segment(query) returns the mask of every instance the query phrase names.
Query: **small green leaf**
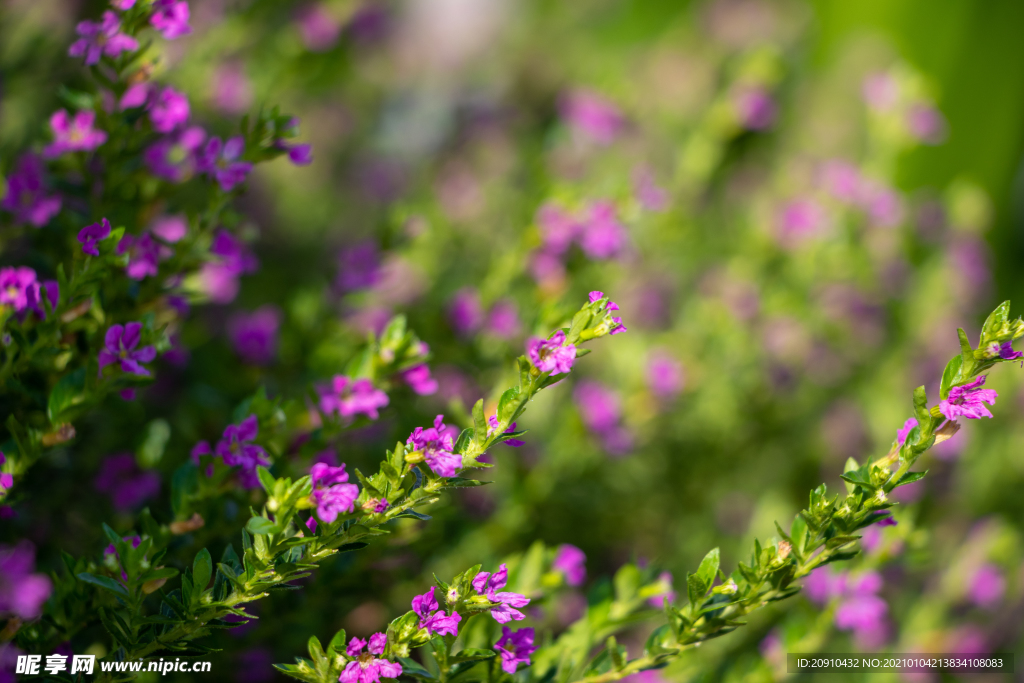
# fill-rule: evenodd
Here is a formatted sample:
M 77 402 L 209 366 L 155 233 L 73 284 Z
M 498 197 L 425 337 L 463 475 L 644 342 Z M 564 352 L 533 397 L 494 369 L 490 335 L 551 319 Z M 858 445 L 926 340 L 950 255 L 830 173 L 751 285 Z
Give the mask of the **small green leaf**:
M 76 575 L 79 580 L 86 582 L 105 589 L 126 598 L 128 597 L 128 593 L 125 587 L 116 581 L 106 576 L 99 576 L 86 572 L 82 572 Z
M 248 522 L 245 528 L 254 534 L 260 534 L 262 535 L 276 533 L 280 531 L 276 525 L 267 518 L 260 516 L 254 516 Z
M 713 548 L 705 557 L 702 561 L 698 569 L 696 574 L 705 586 L 709 587 L 712 585 L 719 568 L 720 562 L 720 552 L 719 548 Z
M 197 554 L 194 560 L 193 567 L 193 579 L 198 592 L 204 591 L 212 577 L 213 565 L 211 555 L 207 549 L 203 548 Z
M 473 406 L 472 413 L 474 424 L 473 440 L 478 444 L 483 444 L 486 438 L 487 430 L 487 424 L 484 412 L 484 404 L 483 399 L 479 399 Z
M 472 648 L 468 648 L 460 651 L 449 658 L 450 663 L 473 661 L 480 661 L 490 659 L 496 656 L 497 652 L 492 649 Z
M 257 466 L 257 475 L 259 480 L 265 491 L 269 494 L 273 492 L 275 484 L 275 479 L 271 474 L 264 466 Z
M 940 388 L 940 395 L 941 399 L 947 399 L 951 388 L 958 375 L 963 362 L 962 356 L 958 355 L 951 358 L 944 370 L 941 381 Z
M 84 402 L 86 397 L 83 395 L 85 375 L 85 367 L 66 375 L 59 381 L 50 393 L 47 408 L 47 414 L 51 423 L 57 424 L 67 421 L 64 416 L 71 408 Z
M 927 471 L 919 472 L 909 472 L 909 471 L 903 475 L 900 480 L 893 484 L 893 488 L 910 484 L 918 481 L 923 478 L 927 473 Z
M 327 648 L 327 655 L 332 658 L 337 653 L 342 653 L 345 651 L 346 641 L 346 631 L 342 628 L 334 635 Z

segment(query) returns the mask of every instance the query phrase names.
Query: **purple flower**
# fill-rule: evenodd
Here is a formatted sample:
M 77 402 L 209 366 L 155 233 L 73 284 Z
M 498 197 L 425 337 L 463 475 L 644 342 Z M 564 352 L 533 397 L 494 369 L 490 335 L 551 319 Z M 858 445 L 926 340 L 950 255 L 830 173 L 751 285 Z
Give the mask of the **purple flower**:
M 129 234 L 125 234 L 120 241 L 116 250 L 118 254 L 129 253 L 129 261 L 126 267 L 126 272 L 129 277 L 135 280 L 142 280 L 149 276 L 157 276 L 162 249 L 160 244 L 151 237 L 147 232 L 137 238 Z
M 448 317 L 454 331 L 459 335 L 468 336 L 475 332 L 483 322 L 484 315 L 479 296 L 475 290 L 467 288 L 457 291 L 448 309 Z
M 116 9 L 121 11 L 125 11 L 134 7 L 136 0 L 112 0 L 111 5 Z
M 682 391 L 685 383 L 683 368 L 681 363 L 664 351 L 655 351 L 649 358 L 646 369 L 647 383 L 653 393 L 659 398 L 665 400 L 672 399 Z
M 431 428 L 424 429 L 420 427 L 415 428 L 408 438 L 407 443 L 415 451 L 421 451 L 427 464 L 434 473 L 440 476 L 447 477 L 453 477 L 462 466 L 462 456 L 453 453 L 454 447 L 452 437 L 447 431 L 443 423 L 444 415 L 437 415 Z
M 506 340 L 518 337 L 521 330 L 521 326 L 516 306 L 512 301 L 503 300 L 496 303 L 491 309 L 487 316 L 486 327 L 489 333 Z
M 348 475 L 343 464 L 339 467 L 333 467 L 326 463 L 320 462 L 313 465 L 310 473 L 313 490 L 309 500 L 317 507 L 317 514 L 321 521 L 332 524 L 342 512 L 349 513 L 354 512 L 355 500 L 360 493 L 357 485 L 348 483 Z
M 589 258 L 596 259 L 606 259 L 611 258 L 618 254 L 625 245 L 626 238 L 625 227 L 617 220 L 615 204 L 608 201 L 600 201 L 591 203 L 588 213 L 588 217 L 581 227 L 580 247 Z
M 38 156 L 31 154 L 22 155 L 8 179 L 7 193 L 0 202 L 0 208 L 13 214 L 15 222 L 30 224 L 37 228 L 46 225 L 61 209 L 61 198 L 57 195 L 46 195 L 43 180 L 43 164 Z
M 1012 340 L 1006 340 L 1001 343 L 995 342 L 989 345 L 988 352 L 990 357 L 998 357 L 1003 360 L 1013 360 L 1024 357 L 1024 352 L 1014 351 L 1012 347 Z
M 358 657 L 367 644 L 367 641 L 354 636 L 347 644 L 346 653 L 349 657 Z
M 224 63 L 217 67 L 213 76 L 213 103 L 220 110 L 229 114 L 240 114 L 246 111 L 252 102 L 252 87 L 240 63 Z
M 290 162 L 297 166 L 306 166 L 311 164 L 313 160 L 311 145 L 307 143 L 295 144 L 282 143 L 281 144 L 286 151 Z
M 861 633 L 875 631 L 883 628 L 888 608 L 886 601 L 875 595 L 863 594 L 852 596 L 842 601 L 837 607 L 834 619 L 836 627 L 841 630 L 848 630 Z
M 367 642 L 356 638 L 350 640 L 346 650 L 346 655 L 354 659 L 347 664 L 339 678 L 339 683 L 378 683 L 380 677 L 395 678 L 402 674 L 402 668 L 400 664 L 372 656 L 383 654 L 386 646 L 386 635 L 382 633 L 375 633 L 369 640 L 369 650 L 365 655 L 362 651 Z
M 89 225 L 80 230 L 77 237 L 78 241 L 83 245 L 82 248 L 83 253 L 94 256 L 99 256 L 99 252 L 96 243 L 101 240 L 105 239 L 111 234 L 111 227 L 109 222 L 106 218 L 102 218 L 100 222 Z
M 314 52 L 323 52 L 329 50 L 337 41 L 341 31 L 341 24 L 322 4 L 312 4 L 303 8 L 297 13 L 296 20 L 303 42 L 307 49 Z
M 155 131 L 162 133 L 170 133 L 187 122 L 190 114 L 190 108 L 187 96 L 167 86 L 158 95 L 149 112 L 149 117 Z
M 586 555 L 576 546 L 569 544 L 562 544 L 558 548 L 552 564 L 552 570 L 561 573 L 569 586 L 579 586 L 586 580 L 586 569 L 585 565 Z
M 259 482 L 256 473 L 256 468 L 261 465 L 266 467 L 270 465 L 269 457 L 264 449 L 254 442 L 258 434 L 258 420 L 255 414 L 249 416 L 237 425 L 229 425 L 224 431 L 214 450 L 215 454 L 222 459 L 227 466 L 241 466 L 241 474 L 240 481 L 245 488 L 258 488 Z
M 69 47 L 68 55 L 75 57 L 85 57 L 85 65 L 93 65 L 98 63 L 102 55 L 115 58 L 125 51 L 137 50 L 138 42 L 132 37 L 122 33 L 120 18 L 113 12 L 108 10 L 104 12 L 101 22 L 81 21 L 76 28 L 76 32 L 80 37 Z
M 400 374 L 401 378 L 409 385 L 416 394 L 421 395 L 430 395 L 435 393 L 439 386 L 437 380 L 432 377 L 428 365 L 423 363 L 403 371 Z
M 620 426 L 621 410 L 617 395 L 599 383 L 584 380 L 577 387 L 574 393 L 574 398 L 583 420 L 589 429 L 599 435 L 606 450 L 613 455 L 624 455 L 632 447 L 632 439 L 628 431 Z
M 163 216 L 156 219 L 150 228 L 150 232 L 163 241 L 172 244 L 177 242 L 184 238 L 188 230 L 188 224 L 187 220 L 184 216 L 176 215 L 170 216 Z
M 769 128 L 775 121 L 777 112 L 775 103 L 771 96 L 763 87 L 743 87 L 733 95 L 733 105 L 742 126 L 748 130 L 759 131 Z
M 172 40 L 191 33 L 191 29 L 188 24 L 190 15 L 188 3 L 183 0 L 156 0 L 153 6 L 154 12 L 150 19 L 151 25 L 162 34 L 165 39 Z
M 13 474 L 6 472 L 0 472 L 0 494 L 2 494 L 13 486 Z M 6 461 L 6 457 L 1 450 L 0 453 L 0 465 L 3 465 Z
M 607 334 L 614 335 L 627 332 L 628 328 L 623 323 L 621 317 L 614 317 L 609 314 L 620 310 L 619 306 L 614 302 L 609 300 L 604 309 L 605 315 L 604 324 L 608 324 L 608 330 Z M 600 291 L 590 291 L 588 298 L 589 303 L 594 303 L 604 297 L 604 293 Z
M 198 153 L 207 135 L 202 127 L 194 126 L 179 131 L 161 139 L 143 151 L 143 160 L 154 175 L 170 182 L 181 182 L 189 178 L 195 172 Z
M 971 382 L 964 385 L 951 388 L 947 399 L 940 401 L 939 410 L 947 419 L 952 420 L 959 416 L 963 416 L 969 419 L 991 418 L 992 414 L 984 404 L 994 405 L 996 399 L 998 395 L 994 390 L 979 388 L 985 384 L 986 376 L 982 376 Z
M 110 495 L 115 509 L 119 511 L 128 511 L 138 507 L 146 500 L 157 495 L 160 490 L 160 475 L 154 471 L 144 471 L 139 468 L 133 455 L 126 453 L 107 457 L 103 461 L 99 472 L 94 481 L 94 485 L 97 491 Z
M 594 92 L 586 90 L 577 90 L 568 93 L 560 100 L 559 111 L 562 119 L 574 129 L 579 131 L 599 144 L 610 144 L 625 128 L 625 120 L 618 108 L 612 103 Z
M 792 247 L 819 233 L 825 225 L 825 215 L 823 210 L 817 202 L 809 199 L 799 199 L 787 203 L 782 209 L 777 218 L 777 234 L 780 241 L 784 246 Z
M 847 204 L 854 204 L 860 196 L 862 180 L 861 174 L 857 166 L 846 161 L 837 159 L 824 163 L 820 171 L 820 181 L 824 186 L 825 190 L 836 199 Z
M 669 201 L 668 193 L 656 183 L 654 176 L 650 169 L 645 167 L 637 167 L 633 173 L 633 190 L 635 198 L 646 211 L 659 212 L 666 209 Z
M 556 256 L 563 254 L 569 247 L 580 231 L 581 226 L 579 222 L 571 213 L 552 203 L 546 203 L 540 207 L 535 220 L 542 236 L 545 251 L 549 254 Z
M 152 345 L 136 350 L 140 342 L 142 326 L 140 322 L 131 322 L 124 325 L 116 324 L 109 327 L 105 335 L 104 347 L 98 355 L 100 374 L 106 366 L 118 362 L 123 372 L 143 376 L 150 376 L 151 372 L 140 364 L 147 363 L 155 359 L 156 351 Z
M 534 645 L 534 628 L 524 628 L 513 632 L 507 627 L 503 627 L 501 638 L 494 644 L 501 657 L 503 670 L 509 674 L 514 674 L 519 664 L 530 665 L 530 657 L 536 649 Z
M 252 164 L 248 162 L 238 161 L 244 151 L 244 139 L 239 136 L 228 139 L 226 143 L 218 137 L 210 138 L 198 157 L 198 168 L 216 180 L 222 190 L 229 191 L 244 181 L 252 168 Z
M 987 563 L 980 566 L 971 578 L 968 588 L 968 596 L 971 602 L 980 607 L 993 607 L 999 604 L 1003 597 L 1006 587 L 1006 581 L 1002 573 L 995 565 Z
M 0 305 L 10 306 L 14 311 L 19 313 L 28 309 L 36 309 L 39 302 L 40 286 L 36 279 L 36 273 L 32 268 L 21 266 L 23 267 L 8 267 L 0 268 Z
M 32 620 L 39 616 L 43 605 L 52 591 L 52 584 L 49 578 L 42 574 L 33 574 L 35 550 L 33 545 L 28 541 L 22 541 L 15 546 L 0 546 L 0 614 L 12 614 L 24 620 Z
M 239 286 L 238 279 L 240 275 L 255 271 L 258 267 L 258 262 L 255 256 L 247 250 L 244 244 L 226 231 L 220 229 L 214 237 L 210 250 L 211 255 L 217 257 L 216 261 L 205 263 L 200 272 L 200 278 L 210 300 L 216 303 L 230 303 L 237 295 Z
M 565 334 L 562 330 L 558 330 L 547 340 L 532 337 L 527 344 L 527 354 L 532 364 L 541 372 L 551 372 L 555 374 L 567 373 L 571 370 L 576 356 L 576 346 L 571 344 L 565 345 Z
M 941 112 L 931 105 L 919 102 L 911 105 L 906 116 L 907 127 L 911 134 L 919 141 L 925 144 L 935 145 L 943 142 L 947 135 L 947 126 L 946 121 Z
M 515 592 L 499 591 L 506 585 L 508 572 L 506 564 L 501 564 L 496 573 L 480 572 L 474 577 L 472 584 L 477 593 L 486 596 L 488 600 L 498 604 L 489 611 L 493 618 L 499 623 L 504 624 L 512 620 L 523 620 L 526 616 L 517 609 L 528 605 L 531 600 Z
M 900 196 L 895 190 L 880 183 L 871 181 L 862 181 L 859 193 L 858 203 L 867 214 L 872 224 L 881 227 L 893 227 L 898 226 L 903 217 L 903 210 Z
M 239 312 L 232 315 L 227 324 L 228 336 L 236 352 L 245 362 L 256 365 L 265 365 L 272 361 L 277 351 L 277 340 L 281 316 L 280 311 L 274 305 L 266 305 L 250 313 Z
M 499 427 L 499 423 L 497 415 L 495 414 L 488 417 L 488 429 L 487 434 L 489 438 Z M 525 442 L 518 439 L 508 439 L 502 442 L 503 444 L 513 447 L 521 447 Z M 505 434 L 514 433 L 515 431 L 516 423 L 512 422 L 504 432 Z
M 54 135 L 54 142 L 43 149 L 43 156 L 47 158 L 56 158 L 68 152 L 79 151 L 92 151 L 107 141 L 107 133 L 93 128 L 95 120 L 95 111 L 80 111 L 71 119 L 66 110 L 62 109 L 53 114 L 50 119 L 50 125 Z
M 355 380 L 343 375 L 336 375 L 329 387 L 320 389 L 320 407 L 323 412 L 330 415 L 335 413 L 344 418 L 353 417 L 361 413 L 374 420 L 379 418 L 378 409 L 388 406 L 389 400 L 384 391 L 375 388 L 369 379 L 361 379 Z
M 339 272 L 336 282 L 339 289 L 343 292 L 350 292 L 371 287 L 380 280 L 380 262 L 377 247 L 373 242 L 365 242 L 342 250 L 339 255 Z
M 419 628 L 426 629 L 432 634 L 458 636 L 458 624 L 461 620 L 461 616 L 453 610 L 450 616 L 442 610 L 438 610 L 439 605 L 434 595 L 435 588 L 431 587 L 428 592 L 413 598 L 412 603 L 412 609 L 420 617 Z

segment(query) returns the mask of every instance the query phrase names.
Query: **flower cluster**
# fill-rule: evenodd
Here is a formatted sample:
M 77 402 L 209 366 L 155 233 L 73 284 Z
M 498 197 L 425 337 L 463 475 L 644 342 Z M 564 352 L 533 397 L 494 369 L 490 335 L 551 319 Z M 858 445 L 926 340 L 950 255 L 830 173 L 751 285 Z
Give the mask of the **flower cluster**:
M 379 409 L 388 405 L 389 401 L 388 397 L 383 390 L 375 388 L 371 380 L 364 378 L 355 380 L 343 375 L 336 375 L 329 386 L 319 388 L 320 400 L 320 409 L 327 415 L 337 415 L 343 418 L 352 418 L 361 414 L 375 420 L 379 418 Z
M 594 260 L 607 260 L 618 256 L 624 252 L 627 244 L 627 230 L 618 217 L 618 211 L 614 203 L 607 201 L 593 201 L 580 212 L 573 212 L 553 203 L 547 203 L 538 210 L 536 223 L 541 233 L 542 247 L 532 256 L 532 271 L 535 278 L 541 283 L 561 281 L 564 277 L 564 262 L 572 245 L 576 243 L 587 257 Z
M 212 454 L 222 460 L 225 465 L 240 468 L 239 481 L 244 488 L 257 488 L 259 484 L 256 467 L 270 465 L 270 459 L 264 448 L 255 442 L 259 427 L 257 415 L 252 414 L 237 424 L 226 427 L 221 438 L 212 450 L 208 441 L 201 441 L 192 450 L 191 455 L 194 462 L 199 465 L 201 456 Z

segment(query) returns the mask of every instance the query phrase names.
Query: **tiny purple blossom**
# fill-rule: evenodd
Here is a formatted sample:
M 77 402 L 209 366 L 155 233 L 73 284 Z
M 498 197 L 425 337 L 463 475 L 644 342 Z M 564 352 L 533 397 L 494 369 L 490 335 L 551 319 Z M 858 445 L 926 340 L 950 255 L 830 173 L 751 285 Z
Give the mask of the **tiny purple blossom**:
M 810 199 L 797 199 L 786 204 L 779 213 L 777 219 L 777 235 L 780 242 L 787 247 L 793 247 L 814 236 L 820 232 L 824 226 L 826 218 L 824 211 L 818 203 Z
M 191 33 L 191 29 L 188 24 L 190 16 L 188 3 L 183 0 L 156 0 L 153 6 L 155 11 L 150 19 L 151 25 L 162 34 L 165 39 L 172 40 Z
M 138 237 L 128 234 L 123 235 L 116 250 L 118 254 L 129 253 L 129 261 L 125 269 L 129 278 L 136 280 L 142 280 L 150 276 L 157 276 L 161 254 L 161 245 L 151 237 L 147 232 Z
M 159 494 L 161 479 L 157 472 L 150 470 L 143 470 L 139 468 L 133 455 L 128 453 L 106 457 L 94 481 L 94 486 L 97 491 L 109 495 L 115 509 L 119 511 L 128 511 L 138 507 L 146 500 Z
M 171 182 L 181 182 L 191 177 L 195 171 L 199 152 L 206 137 L 206 132 L 200 127 L 194 126 L 176 132 L 161 139 L 143 151 L 143 160 L 153 175 Z
M 987 563 L 980 566 L 971 578 L 968 588 L 968 596 L 972 603 L 980 607 L 993 607 L 1000 603 L 1005 593 L 1006 587 L 1006 581 L 1002 573 L 995 565 Z
M 333 523 L 341 513 L 350 513 L 354 511 L 356 499 L 359 493 L 358 486 L 354 484 L 345 483 L 331 486 L 327 488 L 315 488 L 310 496 L 311 501 L 317 508 L 317 515 L 322 522 Z
M 271 362 L 277 353 L 278 334 L 281 320 L 281 313 L 274 305 L 266 305 L 250 313 L 240 312 L 233 314 L 229 319 L 227 325 L 227 333 L 236 353 L 247 363 L 255 365 L 265 365 Z
M 840 602 L 836 610 L 834 621 L 837 628 L 841 630 L 850 630 L 860 633 L 875 631 L 883 628 L 888 608 L 887 603 L 881 598 L 875 595 L 863 594 L 852 596 Z
M 21 267 L 8 267 L 0 268 L 0 305 L 10 306 L 14 311 L 19 313 L 28 309 L 36 309 L 39 303 L 40 285 L 36 279 L 36 273 L 31 267 Z
M 107 365 L 119 363 L 123 372 L 142 376 L 150 376 L 151 372 L 140 364 L 147 363 L 155 359 L 157 350 L 151 345 L 136 349 L 140 343 L 142 326 L 140 322 L 130 322 L 125 325 L 116 324 L 109 327 L 105 335 L 104 348 L 100 351 L 98 357 L 100 374 Z
M 586 580 L 586 569 L 585 565 L 586 555 L 576 546 L 569 544 L 563 544 L 558 547 L 551 569 L 562 574 L 569 586 L 579 586 Z
M 1001 343 L 995 342 L 989 345 L 988 349 L 989 355 L 993 357 L 997 356 L 1003 360 L 1013 360 L 1024 357 L 1024 352 L 1014 351 L 1012 347 L 1012 340 L 1006 340 Z
M 774 101 L 770 94 L 762 87 L 746 87 L 737 91 L 733 98 L 733 104 L 741 124 L 744 128 L 754 131 L 760 131 L 771 127 L 775 121 L 777 113 L 777 109 Z
M 54 113 L 50 119 L 50 125 L 54 135 L 54 142 L 44 148 L 43 156 L 47 158 L 56 158 L 68 152 L 81 151 L 92 151 L 106 142 L 108 133 L 94 129 L 95 111 L 80 111 L 71 118 L 66 110 L 62 109 Z
M 93 65 L 98 63 L 103 55 L 113 58 L 119 56 L 122 52 L 135 50 L 139 47 L 136 39 L 121 32 L 121 25 L 120 18 L 113 12 L 109 10 L 104 12 L 101 22 L 83 21 L 76 26 L 76 32 L 81 37 L 70 46 L 68 54 L 74 57 L 85 57 L 85 65 Z
M 187 122 L 190 115 L 190 106 L 186 96 L 170 87 L 165 87 L 156 98 L 149 112 L 149 117 L 155 131 L 162 133 L 170 133 Z
M 178 215 L 171 215 L 158 217 L 153 223 L 150 230 L 154 235 L 163 241 L 170 244 L 176 243 L 185 237 L 188 231 L 188 221 L 184 216 Z
M 354 636 L 348 643 L 346 649 L 346 655 L 350 657 L 358 657 L 366 646 L 367 645 L 367 641 Z
M 578 235 L 581 228 L 580 222 L 569 212 L 556 204 L 546 203 L 539 208 L 535 219 L 537 225 L 540 230 L 546 253 L 555 256 L 563 254 Z
M 412 603 L 412 609 L 420 617 L 419 628 L 426 629 L 432 634 L 458 636 L 458 624 L 461 620 L 461 616 L 454 611 L 448 616 L 444 610 L 438 610 L 439 605 L 434 595 L 435 588 L 431 587 L 428 592 L 413 598 Z
M 60 210 L 62 202 L 59 195 L 47 195 L 44 186 L 44 167 L 40 158 L 33 154 L 25 154 L 19 160 L 13 171 L 8 178 L 7 193 L 0 201 L 0 209 L 10 212 L 17 223 L 28 223 L 38 228 L 47 224 Z
M 224 142 L 218 136 L 209 139 L 198 158 L 198 168 L 213 178 L 226 193 L 244 181 L 254 165 L 248 162 L 239 161 L 244 151 L 244 139 L 240 136 L 231 138 Z
M 513 339 L 519 336 L 521 327 L 516 306 L 512 301 L 504 300 L 495 303 L 487 315 L 486 328 L 489 333 L 506 340 Z
M 24 540 L 14 546 L 0 545 L 0 615 L 14 615 L 23 620 L 32 620 L 40 615 L 43 605 L 52 591 L 52 583 L 48 577 L 40 573 L 32 573 L 35 562 L 35 549 L 31 542 Z
M 417 395 L 430 395 L 437 392 L 439 385 L 437 380 L 432 377 L 428 365 L 424 363 L 400 372 L 401 377 Z
M 646 369 L 647 383 L 651 390 L 659 399 L 666 400 L 674 398 L 683 390 L 685 383 L 685 378 L 682 364 L 665 351 L 656 351 L 649 357 Z
M 634 196 L 643 208 L 648 211 L 657 212 L 663 211 L 667 208 L 669 201 L 668 193 L 656 183 L 654 175 L 650 169 L 645 167 L 639 167 L 634 170 L 632 176 Z
M 521 620 L 526 617 L 518 608 L 524 607 L 529 604 L 530 600 L 521 594 L 499 590 L 506 585 L 508 572 L 506 564 L 501 564 L 496 573 L 480 572 L 474 577 L 472 584 L 477 593 L 486 596 L 490 602 L 499 603 L 490 609 L 491 616 L 499 623 L 504 624 L 512 620 Z
M 214 450 L 215 455 L 221 458 L 228 467 L 241 466 L 241 474 L 240 481 L 245 488 L 256 488 L 260 485 L 258 479 L 255 475 L 257 466 L 270 466 L 270 460 L 265 450 L 254 442 L 258 434 L 258 417 L 254 414 L 249 416 L 237 425 L 229 425 L 224 431 Z
M 336 282 L 337 287 L 343 292 L 349 292 L 373 287 L 381 278 L 379 251 L 373 242 L 364 242 L 342 250 L 339 254 L 339 271 Z
M 939 410 L 947 419 L 952 420 L 959 416 L 963 416 L 969 419 L 991 418 L 992 414 L 984 404 L 994 405 L 996 399 L 998 395 L 996 391 L 980 388 L 985 384 L 986 376 L 982 376 L 971 382 L 964 385 L 951 388 L 947 399 L 940 401 Z
M 661 573 L 658 578 L 659 583 L 665 587 L 665 590 L 654 596 L 648 599 L 648 604 L 656 608 L 662 608 L 666 597 L 670 603 L 674 603 L 677 597 L 677 593 L 673 588 L 673 575 L 667 571 Z
M 609 144 L 615 140 L 625 128 L 625 120 L 618 108 L 611 102 L 596 93 L 586 90 L 577 90 L 566 94 L 561 100 L 559 109 L 562 119 L 574 129 L 582 133 L 596 142 L 603 145 Z
M 379 677 L 396 678 L 402 674 L 402 668 L 400 664 L 371 656 L 383 654 L 387 642 L 386 635 L 382 633 L 376 633 L 370 637 L 368 654 L 363 654 L 363 648 L 367 645 L 366 641 L 356 638 L 350 640 L 346 649 L 346 655 L 353 659 L 347 665 L 339 677 L 339 683 L 379 683 Z
M 625 245 L 626 239 L 626 231 L 624 226 L 619 222 L 615 205 L 609 201 L 598 201 L 591 204 L 588 211 L 587 219 L 581 227 L 580 247 L 589 258 L 601 260 L 611 258 L 619 254 Z
M 550 372 L 554 374 L 568 373 L 572 368 L 576 355 L 576 346 L 571 344 L 565 345 L 565 334 L 562 330 L 558 330 L 547 340 L 532 337 L 527 344 L 527 354 L 533 365 L 541 372 Z
M 488 417 L 488 428 L 487 435 L 490 436 L 499 428 L 499 423 L 497 415 L 495 414 Z M 505 445 L 513 447 L 521 447 L 525 442 L 521 440 L 512 438 L 501 442 Z M 503 433 L 508 434 L 515 433 L 516 423 L 512 422 L 509 426 Z
M 96 243 L 108 237 L 111 232 L 111 227 L 109 222 L 106 218 L 102 218 L 100 222 L 89 225 L 80 230 L 77 236 L 78 241 L 83 245 L 82 248 L 83 253 L 94 256 L 99 256 L 99 252 Z
M 448 317 L 454 331 L 459 335 L 467 336 L 476 332 L 484 321 L 484 313 L 480 301 L 479 296 L 475 290 L 468 288 L 457 291 L 448 309 Z
M 440 476 L 447 477 L 453 477 L 462 466 L 462 456 L 453 453 L 454 447 L 452 436 L 448 433 L 443 423 L 444 415 L 437 415 L 431 428 L 424 429 L 418 426 L 410 435 L 406 443 L 416 451 L 422 451 L 427 464 L 434 473 Z
M 501 657 L 503 670 L 510 675 L 515 673 L 520 663 L 530 665 L 530 657 L 536 649 L 534 645 L 534 628 L 526 628 L 513 631 L 507 627 L 503 627 L 501 638 L 494 644 Z
M 389 400 L 384 391 L 375 388 L 370 380 L 366 378 L 355 380 L 343 375 L 336 375 L 328 387 L 320 389 L 320 407 L 323 412 L 329 414 L 336 414 L 344 418 L 354 417 L 363 414 L 374 420 L 379 418 L 379 409 L 388 405 Z
M 0 494 L 2 494 L 13 486 L 13 475 L 10 473 L 4 472 L 0 474 Z M 3 465 L 6 461 L 6 457 L 1 450 L 0 453 L 0 465 Z

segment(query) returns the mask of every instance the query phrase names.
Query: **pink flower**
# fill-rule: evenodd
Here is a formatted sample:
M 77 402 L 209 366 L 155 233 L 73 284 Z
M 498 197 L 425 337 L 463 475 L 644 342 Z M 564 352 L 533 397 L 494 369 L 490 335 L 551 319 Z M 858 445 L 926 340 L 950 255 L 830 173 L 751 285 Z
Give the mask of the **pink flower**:
M 996 566 L 989 562 L 980 566 L 971 578 L 968 588 L 968 597 L 976 606 L 990 608 L 999 604 L 1005 594 L 1006 586 L 1006 581 L 1002 573 Z
M 95 120 L 95 111 L 80 111 L 71 119 L 66 110 L 61 109 L 51 116 L 50 125 L 55 137 L 54 142 L 44 148 L 43 155 L 47 158 L 56 158 L 68 152 L 79 151 L 92 151 L 106 142 L 108 133 L 93 128 Z
M 569 586 L 579 586 L 586 580 L 586 569 L 585 564 L 586 556 L 582 550 L 572 544 L 562 544 L 558 548 L 552 564 L 552 570 L 561 573 Z
M 114 12 L 108 10 L 103 13 L 101 22 L 82 21 L 77 25 L 76 31 L 80 38 L 71 45 L 68 52 L 69 56 L 78 57 L 85 56 L 85 65 L 93 65 L 99 62 L 102 55 L 114 58 L 126 51 L 137 50 L 138 42 L 132 37 L 122 33 L 120 19 Z
M 403 371 L 399 374 L 402 378 L 417 395 L 430 395 L 436 393 L 439 386 L 437 380 L 431 376 L 429 365 L 423 363 Z
M 329 414 L 337 414 L 344 418 L 354 417 L 363 414 L 374 420 L 379 418 L 379 409 L 388 405 L 389 399 L 383 391 L 375 388 L 370 380 L 366 378 L 355 380 L 343 375 L 338 375 L 333 378 L 331 385 L 327 388 L 320 390 L 320 407 L 323 412 Z
M 600 144 L 610 144 L 625 128 L 625 120 L 618 108 L 612 103 L 596 93 L 586 90 L 577 90 L 568 93 L 562 98 L 559 107 L 561 118 L 573 128 Z
M 985 384 L 986 376 L 982 376 L 971 382 L 964 385 L 951 388 L 947 399 L 940 401 L 939 410 L 947 419 L 952 420 L 959 416 L 963 416 L 969 419 L 979 419 L 983 417 L 994 417 L 984 404 L 994 405 L 996 399 L 998 395 L 996 391 L 980 388 Z
M 588 216 L 581 228 L 580 246 L 585 254 L 592 259 L 607 259 L 616 256 L 624 248 L 626 241 L 626 229 L 617 219 L 617 211 L 615 205 L 609 201 L 598 201 L 591 204 L 588 211 Z
M 559 329 L 547 340 L 532 337 L 527 344 L 527 354 L 532 364 L 541 372 L 550 372 L 554 374 L 568 373 L 572 368 L 576 355 L 576 347 L 571 344 L 565 345 L 565 333 Z
M 489 601 L 498 604 L 491 608 L 490 612 L 493 618 L 500 624 L 505 624 L 512 620 L 522 620 L 526 617 L 519 609 L 529 604 L 530 600 L 521 594 L 505 591 L 499 591 L 506 586 L 508 573 L 506 564 L 501 564 L 497 572 L 480 572 L 473 578 L 472 585 L 478 594 L 486 596 Z
M 354 511 L 355 501 L 359 494 L 358 485 L 348 483 L 348 475 L 343 464 L 339 467 L 333 467 L 325 463 L 320 462 L 313 465 L 310 472 L 310 476 L 313 487 L 310 499 L 317 509 L 317 515 L 322 522 L 333 523 L 341 513 L 350 513 Z
M 38 156 L 31 154 L 25 154 L 19 160 L 13 171 L 7 179 L 7 193 L 0 201 L 0 209 L 10 212 L 17 223 L 28 223 L 38 228 L 47 224 L 61 209 L 62 201 L 58 194 L 48 194 L 44 183 L 43 164 Z
M 322 4 L 311 4 L 299 10 L 296 20 L 303 42 L 308 50 L 315 52 L 323 52 L 329 50 L 337 41 L 341 31 L 341 24 Z
M 142 326 L 140 322 L 130 322 L 125 325 L 116 324 L 109 327 L 105 335 L 104 347 L 99 353 L 98 359 L 100 374 L 107 365 L 119 363 L 123 372 L 142 376 L 150 376 L 151 372 L 140 364 L 153 361 L 156 356 L 155 347 L 151 345 L 137 349 L 140 343 Z
M 455 476 L 457 472 L 462 466 L 462 456 L 454 453 L 454 445 L 452 437 L 443 423 L 444 415 L 437 415 L 431 428 L 416 427 L 406 442 L 413 450 L 422 452 L 425 461 L 432 471 L 439 476 L 448 477 Z
M 777 117 L 777 109 L 774 101 L 770 94 L 763 88 L 759 86 L 743 87 L 733 95 L 733 105 L 743 127 L 749 130 L 760 131 L 771 127 Z
M 154 12 L 150 19 L 151 25 L 162 34 L 165 39 L 172 40 L 191 33 L 191 29 L 188 23 L 190 16 L 188 3 L 183 0 L 156 0 L 153 6 Z

